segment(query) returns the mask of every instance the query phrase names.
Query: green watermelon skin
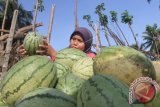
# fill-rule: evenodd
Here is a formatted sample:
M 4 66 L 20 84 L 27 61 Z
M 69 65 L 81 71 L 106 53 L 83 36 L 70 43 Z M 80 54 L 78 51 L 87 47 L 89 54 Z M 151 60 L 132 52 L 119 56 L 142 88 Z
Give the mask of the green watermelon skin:
M 144 107 L 143 104 L 135 104 L 130 105 L 128 100 L 129 92 L 129 88 L 124 84 L 118 80 L 113 77 L 114 76 L 106 75 L 96 75 L 86 81 L 83 85 L 78 94 L 77 99 L 77 107 Z
M 1 93 L 0 94 L 0 107 L 9 107 L 3 99 Z
M 82 58 L 77 61 L 73 66 L 72 69 L 72 73 L 80 77 L 81 78 L 85 79 L 86 80 L 93 76 L 94 75 L 93 68 L 93 59 L 88 57 L 86 58 Z
M 36 50 L 37 50 L 40 44 L 43 44 L 43 40 L 42 36 L 41 36 L 35 32 L 29 32 L 24 39 L 23 45 L 24 45 L 25 50 L 26 50 L 28 55 L 35 55 L 36 54 Z
M 79 60 L 80 58 L 87 57 L 85 53 L 83 51 L 73 48 L 67 48 L 60 50 L 57 54 L 55 60 L 55 62 L 61 63 L 66 65 L 70 67 L 71 70 L 73 65 L 73 64 Z
M 58 79 L 58 82 L 55 88 L 67 94 L 68 95 L 73 96 L 75 99 L 77 96 L 77 94 L 79 90 L 85 81 L 85 80 L 71 73 L 69 73 L 63 76 Z
M 69 96 L 62 92 L 56 89 L 50 88 L 39 88 L 37 89 L 32 91 L 28 93 L 16 102 L 13 106 L 14 107 L 76 107 L 76 101 L 70 96 Z
M 71 73 L 71 71 L 70 67 L 66 65 L 61 63 L 55 62 L 55 63 L 57 70 L 57 77 L 59 78 L 69 73 Z
M 42 56 L 36 55 L 34 56 L 30 56 L 23 59 L 18 62 L 8 70 L 7 74 L 5 75 L 3 81 L 2 79 L 1 88 L 2 98 L 4 99 L 6 103 L 10 104 L 10 105 L 14 103 L 17 99 L 25 94 L 30 91 L 37 88 L 38 87 L 53 87 L 55 84 L 57 80 L 56 70 L 57 70 L 53 62 L 51 62 L 49 58 L 45 56 Z
M 138 78 L 144 76 L 152 78 L 154 80 L 156 80 L 156 73 L 153 65 L 149 59 L 142 53 L 132 48 L 123 46 L 114 46 L 112 47 L 104 48 L 99 52 L 94 60 L 93 66 L 93 70 L 95 74 L 101 74 L 112 75 L 116 77 L 117 78 L 122 81 L 129 86 L 130 86 L 133 81 Z

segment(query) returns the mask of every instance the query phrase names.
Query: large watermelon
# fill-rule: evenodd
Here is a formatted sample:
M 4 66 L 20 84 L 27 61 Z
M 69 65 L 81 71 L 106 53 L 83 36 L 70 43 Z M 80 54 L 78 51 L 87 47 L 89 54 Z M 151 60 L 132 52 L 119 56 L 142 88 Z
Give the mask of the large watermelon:
M 156 83 L 157 81 L 160 85 L 160 61 L 152 61 L 152 63 L 154 66 L 156 73 Z
M 69 73 L 59 78 L 58 82 L 56 86 L 56 89 L 58 89 L 63 92 L 69 95 L 74 97 L 75 99 L 76 97 L 78 92 L 81 87 L 85 81 L 85 80 L 71 73 Z
M 56 70 L 56 68 L 53 62 L 51 62 L 49 58 L 46 56 L 42 56 L 37 55 L 33 56 L 27 57 L 21 60 L 13 66 L 12 66 L 4 77 L 1 84 L 1 91 L 3 99 L 9 104 L 13 104 L 18 98 L 30 91 L 38 87 L 53 87 L 57 79 Z
M 1 92 L 0 94 L 0 107 L 9 107 L 5 102 L 2 97 Z
M 66 65 L 61 63 L 55 62 L 55 63 L 57 70 L 57 77 L 60 78 L 62 76 L 66 75 L 66 74 L 71 72 L 71 71 L 70 67 Z
M 134 104 L 130 105 L 129 102 L 129 88 L 118 80 L 112 76 L 98 75 L 96 75 L 86 81 L 83 85 L 78 94 L 77 101 L 77 107 L 143 107 L 143 104 Z
M 24 40 L 23 44 L 25 49 L 29 55 L 33 55 L 36 54 L 36 50 L 37 50 L 40 44 L 43 44 L 43 40 L 42 36 L 41 36 L 35 32 L 29 32 L 24 39 Z
M 99 74 L 108 74 L 113 75 L 117 78 L 124 82 L 125 83 L 130 86 L 130 83 L 134 81 L 136 79 L 142 76 L 146 76 L 150 77 L 155 80 L 156 78 L 156 73 L 153 65 L 149 59 L 142 53 L 132 48 L 123 46 L 112 46 L 114 47 L 103 48 L 100 53 L 98 53 L 94 61 L 93 67 L 94 73 Z
M 58 90 L 51 88 L 39 88 L 37 89 L 32 91 L 28 93 L 23 97 L 17 101 L 13 107 L 76 107 L 76 101 L 70 96 L 69 96 L 62 92 Z
M 80 59 L 73 65 L 72 70 L 73 74 L 74 74 L 82 78 L 87 80 L 88 79 L 94 75 L 93 70 L 93 62 L 92 58 L 86 57 L 88 58 L 82 58 Z
M 71 69 L 73 65 L 73 64 L 81 58 L 83 57 L 87 57 L 85 53 L 83 51 L 73 48 L 66 48 L 61 50 L 57 53 L 56 57 L 55 62 L 61 63 L 66 65 L 70 67 Z

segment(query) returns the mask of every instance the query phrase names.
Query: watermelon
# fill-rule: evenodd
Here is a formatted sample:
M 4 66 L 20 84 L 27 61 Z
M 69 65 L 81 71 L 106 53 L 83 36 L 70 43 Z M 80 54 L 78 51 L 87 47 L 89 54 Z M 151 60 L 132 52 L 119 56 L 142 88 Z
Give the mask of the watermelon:
M 134 104 L 130 105 L 128 100 L 129 98 L 129 90 L 128 86 L 127 86 L 115 78 L 115 77 L 107 75 L 96 75 L 86 81 L 83 85 L 79 91 L 77 98 L 77 107 L 120 107 L 143 107 L 143 104 Z
M 0 107 L 9 107 L 6 103 L 2 98 L 2 94 L 0 92 Z
M 57 54 L 55 60 L 55 62 L 61 63 L 66 65 L 70 67 L 72 69 L 73 64 L 81 58 L 83 57 L 87 57 L 85 53 L 82 51 L 78 49 L 72 48 L 67 48 L 60 50 Z
M 26 51 L 27 51 L 28 55 L 35 55 L 36 54 L 36 50 L 37 50 L 40 44 L 43 44 L 43 37 L 35 32 L 29 32 L 24 39 L 24 40 L 23 44 Z
M 36 89 L 28 93 L 18 100 L 13 106 L 14 107 L 76 107 L 76 101 L 70 96 L 69 96 L 62 92 L 56 89 L 50 88 L 39 88 L 37 89 Z
M 71 71 L 70 67 L 66 65 L 61 63 L 55 62 L 55 63 L 57 70 L 57 77 L 60 78 L 62 76 L 66 75 L 66 74 L 71 72 Z
M 73 74 L 74 74 L 82 78 L 87 80 L 88 79 L 94 75 L 93 70 L 93 59 L 88 57 L 86 58 L 82 58 L 80 59 L 73 65 L 72 70 Z
M 20 97 L 27 93 L 28 92 L 38 87 L 52 87 L 54 86 L 56 81 L 57 81 L 56 68 L 55 64 L 54 63 L 50 61 L 50 59 L 46 56 L 33 55 L 33 56 L 26 57 L 18 62 L 8 70 L 7 74 L 4 77 L 1 84 L 0 85 L 1 89 L 0 90 L 2 94 L 2 97 L 6 102 L 7 103 L 11 105 L 12 104 Z
M 153 65 L 149 59 L 142 53 L 132 48 L 123 46 L 111 46 L 113 47 L 103 48 L 102 48 L 101 52 L 99 52 L 94 60 L 93 66 L 93 70 L 95 74 L 102 74 L 113 75 L 117 78 L 122 81 L 129 86 L 130 86 L 130 83 L 134 81 L 136 79 L 142 76 L 146 76 L 151 78 L 154 80 L 156 80 L 156 73 Z
M 75 99 L 76 97 L 78 92 L 81 87 L 85 81 L 85 80 L 71 73 L 69 73 L 59 78 L 58 82 L 56 86 L 56 89 L 58 89 L 63 92 L 69 95 L 74 97 Z
M 160 61 L 152 61 L 152 63 L 155 69 L 156 73 L 156 82 L 160 84 Z

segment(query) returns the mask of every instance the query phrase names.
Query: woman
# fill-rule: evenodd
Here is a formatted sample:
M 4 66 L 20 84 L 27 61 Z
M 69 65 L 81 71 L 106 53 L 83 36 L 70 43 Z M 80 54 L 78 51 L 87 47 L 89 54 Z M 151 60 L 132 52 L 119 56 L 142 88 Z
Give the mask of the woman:
M 70 38 L 70 43 L 69 48 L 75 48 L 81 50 L 86 53 L 88 57 L 94 58 L 96 55 L 96 53 L 91 50 L 92 43 L 93 39 L 92 33 L 86 28 L 82 27 L 80 27 L 76 29 L 75 30 L 71 35 Z M 51 59 L 54 60 L 57 53 L 57 51 L 53 48 L 52 47 L 45 39 L 44 41 L 44 45 L 40 45 L 38 50 L 35 52 L 38 54 L 44 55 L 48 55 L 51 56 Z M 22 54 L 26 54 L 26 52 L 24 48 L 22 47 L 24 46 L 20 46 L 20 48 L 19 52 Z

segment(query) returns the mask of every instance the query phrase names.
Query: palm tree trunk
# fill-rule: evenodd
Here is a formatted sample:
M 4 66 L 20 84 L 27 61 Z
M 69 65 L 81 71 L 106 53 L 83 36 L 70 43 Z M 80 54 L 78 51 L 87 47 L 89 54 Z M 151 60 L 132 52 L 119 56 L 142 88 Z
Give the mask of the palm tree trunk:
M 122 30 L 116 21 L 115 22 L 116 24 L 121 33 L 127 44 L 129 47 L 129 44 Z
M 155 43 L 155 47 L 158 59 L 160 57 L 159 52 L 158 45 L 157 41 L 158 42 L 157 40 L 154 40 Z
M 99 23 L 98 30 L 98 36 L 97 34 L 99 44 L 101 48 L 102 45 L 100 37 L 100 25 Z
M 139 48 L 138 42 L 136 37 L 130 24 L 128 24 L 129 27 L 135 40 L 136 44 L 138 46 L 138 50 Z
M 4 14 L 2 25 L 2 30 L 4 30 L 6 17 L 8 8 L 9 0 L 6 1 L 6 2 Z M 3 32 L 1 32 L 1 35 L 3 35 Z
M 78 24 L 78 22 L 77 9 L 78 0 L 75 0 L 74 8 L 74 12 L 75 22 L 75 27 L 76 29 L 79 25 Z
M 109 27 L 107 25 L 106 27 L 108 32 L 111 36 L 115 42 L 118 47 L 118 43 L 116 39 L 115 37 L 114 39 L 114 37 L 110 31 Z
M 121 45 L 125 46 L 125 44 L 114 32 L 110 29 L 109 29 L 111 34 L 113 35 L 111 35 L 113 39 L 114 37 L 117 42 L 118 43 Z
M 100 23 L 97 28 L 95 25 L 96 38 L 96 51 L 99 52 L 100 50 L 101 45 L 101 41 L 99 35 L 99 33 Z
M 108 36 L 106 27 L 105 28 L 104 26 L 105 36 L 107 40 L 108 46 L 111 46 L 111 44 L 109 40 L 109 37 Z

